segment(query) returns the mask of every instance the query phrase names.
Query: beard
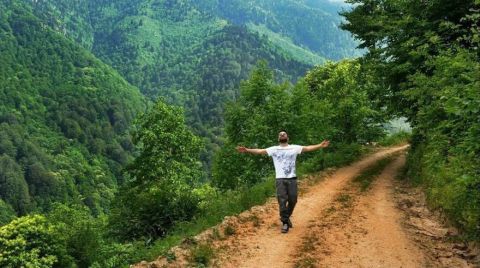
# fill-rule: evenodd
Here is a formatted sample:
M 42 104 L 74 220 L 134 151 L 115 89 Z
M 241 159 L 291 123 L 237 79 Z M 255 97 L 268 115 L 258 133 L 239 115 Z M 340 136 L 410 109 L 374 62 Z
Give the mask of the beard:
M 281 143 L 287 143 L 288 142 L 288 138 L 280 138 L 277 140 Z

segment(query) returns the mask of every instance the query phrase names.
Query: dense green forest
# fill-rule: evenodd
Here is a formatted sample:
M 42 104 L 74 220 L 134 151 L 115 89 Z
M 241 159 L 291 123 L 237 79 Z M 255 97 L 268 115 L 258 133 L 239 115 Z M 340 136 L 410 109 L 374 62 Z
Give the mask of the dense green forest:
M 1 1 L 1 9 L 7 11 L 0 14 L 0 77 L 0 196 L 2 200 L 2 224 L 13 216 L 48 210 L 54 202 L 85 204 L 97 215 L 108 210 L 117 185 L 123 181 L 121 169 L 132 158 L 133 146 L 128 130 L 135 116 L 145 108 L 144 99 L 138 90 L 127 83 L 116 71 L 101 62 L 86 50 L 52 30 L 45 28 L 43 22 L 32 15 L 28 7 L 18 2 Z
M 207 138 L 207 148 L 218 146 L 223 122 L 223 107 L 226 100 L 233 100 L 238 94 L 237 86 L 241 80 L 246 78 L 258 60 L 265 58 L 277 73 L 276 77 L 279 81 L 288 80 L 293 81 L 304 74 L 309 67 L 329 59 L 338 59 L 359 54 L 349 33 L 338 29 L 341 19 L 337 12 L 344 6 L 312 1 L 213 1 L 165 0 L 147 1 L 143 0 L 127 1 L 49 1 L 32 2 L 34 13 L 46 20 L 51 27 L 65 34 L 92 51 L 99 58 L 116 69 L 132 84 L 136 86 L 148 97 L 163 96 L 168 103 L 185 107 L 189 124 L 194 127 L 197 134 Z M 204 157 L 204 162 L 211 158 L 208 153 Z
M 239 25 L 249 25 L 264 26 L 266 30 L 289 38 L 292 42 L 298 46 L 307 48 L 321 56 L 328 59 L 335 60 L 360 55 L 359 51 L 354 49 L 356 43 L 347 32 L 338 31 L 337 27 L 343 19 L 337 15 L 340 10 L 349 8 L 347 5 L 328 1 L 302 0 L 263 0 L 259 1 L 247 0 L 219 0 L 211 1 L 195 1 L 194 4 L 199 10 L 215 14 L 232 22 Z
M 366 91 L 373 81 L 371 77 L 362 75 L 359 61 L 345 61 L 314 68 L 295 85 L 275 82 L 274 73 L 263 61 L 259 63 L 248 80 L 242 83 L 239 99 L 227 106 L 225 144 L 215 158 L 214 178 L 209 184 L 199 181 L 202 168 L 199 155 L 201 151 L 202 142 L 186 125 L 183 111 L 159 101 L 135 121 L 131 140 L 138 149 L 136 157 L 126 168 L 128 179 L 117 194 L 109 215 L 94 217 L 81 206 L 68 206 L 57 204 L 46 216 L 34 215 L 18 218 L 0 229 L 0 245 L 5 246 L 0 264 L 15 266 L 20 263 L 60 267 L 74 264 L 84 267 L 115 267 L 128 264 L 161 252 L 164 241 L 179 241 L 178 232 L 184 234 L 216 224 L 226 215 L 237 213 L 251 206 L 262 202 L 273 193 L 271 172 L 267 172 L 271 165 L 266 158 L 247 159 L 235 152 L 233 146 L 238 143 L 262 146 L 274 142 L 276 128 L 287 128 L 295 142 L 312 143 L 328 136 L 337 144 L 326 151 L 309 155 L 304 160 L 304 171 L 314 171 L 351 162 L 363 153 L 361 143 L 380 138 L 384 133 L 382 126 L 387 116 L 374 110 L 374 102 Z M 42 248 L 38 245 L 47 243 L 52 247 Z
M 116 8 L 116 18 L 99 22 L 96 27 L 98 34 L 92 49 L 95 54 L 118 70 L 133 84 L 139 87 L 144 94 L 151 97 L 164 96 L 169 103 L 185 106 L 189 123 L 201 137 L 207 137 L 215 144 L 219 143 L 217 138 L 221 133 L 223 106 L 226 100 L 233 100 L 238 94 L 237 87 L 240 81 L 246 78 L 252 68 L 259 59 L 266 59 L 277 72 L 279 80 L 294 80 L 305 73 L 310 65 L 300 61 L 299 53 L 293 53 L 289 50 L 277 46 L 265 36 L 253 32 L 244 24 L 236 24 L 216 13 L 206 11 L 205 6 L 209 1 L 155 1 L 151 2 L 139 1 L 117 1 L 107 6 Z M 98 17 L 104 17 L 112 13 L 112 9 L 98 8 Z M 113 27 L 106 27 L 113 20 L 118 21 Z M 129 9 L 123 9 L 126 4 Z

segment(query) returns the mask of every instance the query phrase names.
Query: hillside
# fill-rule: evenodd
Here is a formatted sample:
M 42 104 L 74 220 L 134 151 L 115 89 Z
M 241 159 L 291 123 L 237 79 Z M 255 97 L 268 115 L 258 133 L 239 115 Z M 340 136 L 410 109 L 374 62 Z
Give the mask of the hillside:
M 2 206 L 13 208 L 16 214 L 23 215 L 30 212 L 48 210 L 54 202 L 85 204 L 97 215 L 108 208 L 118 184 L 123 180 L 121 172 L 124 165 L 132 158 L 133 146 L 127 131 L 136 115 L 144 109 L 144 100 L 137 88 L 130 85 L 114 70 L 97 59 L 89 52 L 48 27 L 39 19 L 33 15 L 29 7 L 18 1 L 1 1 L 0 5 L 1 9 L 7 11 L 0 14 L 0 123 L 0 197 L 7 203 Z
M 343 19 L 337 13 L 349 7 L 345 4 L 335 4 L 334 2 L 318 0 L 260 0 L 218 0 L 216 1 L 203 1 L 197 2 L 196 6 L 201 10 L 215 14 L 220 17 L 225 18 L 235 24 L 240 25 L 255 25 L 258 27 L 263 27 L 274 33 L 291 40 L 291 44 L 311 51 L 324 58 L 332 60 L 337 60 L 360 55 L 359 51 L 355 50 L 356 44 L 348 32 L 342 31 L 337 28 Z M 252 28 L 254 32 L 259 28 Z M 274 42 L 277 45 L 282 45 Z
M 232 100 L 238 93 L 239 82 L 245 79 L 258 60 L 265 59 L 273 69 L 277 70 L 279 80 L 294 81 L 305 73 L 308 68 L 329 59 L 335 60 L 359 55 L 355 48 L 356 44 L 347 32 L 339 30 L 340 17 L 337 13 L 343 7 L 323 1 L 192 1 L 188 0 L 152 1 L 139 0 L 131 1 L 47 1 L 34 2 L 35 12 L 46 19 L 52 27 L 65 34 L 92 51 L 99 58 L 119 71 L 129 82 L 138 87 L 148 97 L 164 96 L 168 102 L 186 107 L 189 121 L 202 136 L 209 136 L 213 140 L 221 131 L 223 107 L 226 100 Z

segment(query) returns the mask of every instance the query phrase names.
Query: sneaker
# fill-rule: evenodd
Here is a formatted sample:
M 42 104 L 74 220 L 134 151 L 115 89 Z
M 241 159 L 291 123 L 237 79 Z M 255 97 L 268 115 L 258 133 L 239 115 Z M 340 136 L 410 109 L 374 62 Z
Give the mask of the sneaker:
M 287 233 L 289 229 L 289 227 L 288 223 L 283 223 L 281 230 L 282 233 Z
M 288 219 L 287 222 L 289 228 L 293 228 L 293 227 L 292 223 L 290 219 Z

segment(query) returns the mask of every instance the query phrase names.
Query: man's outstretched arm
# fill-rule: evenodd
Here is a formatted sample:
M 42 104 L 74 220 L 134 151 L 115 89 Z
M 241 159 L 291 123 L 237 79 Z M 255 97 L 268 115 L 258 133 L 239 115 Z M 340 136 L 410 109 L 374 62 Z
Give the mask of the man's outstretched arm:
M 238 152 L 243 153 L 260 154 L 267 154 L 267 150 L 265 149 L 247 148 L 243 146 L 239 146 L 236 148 Z
M 325 148 L 329 146 L 329 141 L 327 140 L 325 140 L 320 143 L 320 144 L 305 146 L 303 146 L 302 151 L 302 153 L 307 152 L 313 151 L 317 150 L 321 148 Z

